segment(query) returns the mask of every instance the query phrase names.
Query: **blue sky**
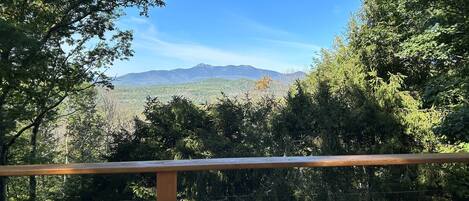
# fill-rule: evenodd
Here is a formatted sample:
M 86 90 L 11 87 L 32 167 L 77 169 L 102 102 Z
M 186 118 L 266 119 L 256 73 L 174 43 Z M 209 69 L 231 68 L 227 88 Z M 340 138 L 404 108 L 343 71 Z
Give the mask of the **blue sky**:
M 151 8 L 148 18 L 139 16 L 137 10 L 132 8 L 125 10 L 126 15 L 117 22 L 120 28 L 133 30 L 134 35 L 133 48 L 136 54 L 127 61 L 118 62 L 106 73 L 111 76 L 121 75 L 132 72 L 141 72 L 151 70 L 182 68 L 188 68 L 200 63 L 205 63 L 215 65 L 235 65 L 246 64 L 282 72 L 290 72 L 299 70 L 307 71 L 315 54 L 322 48 L 329 48 L 335 36 L 345 33 L 348 20 L 352 14 L 360 8 L 360 0 L 298 0 L 292 1 L 264 0 L 166 0 L 167 6 L 163 8 Z

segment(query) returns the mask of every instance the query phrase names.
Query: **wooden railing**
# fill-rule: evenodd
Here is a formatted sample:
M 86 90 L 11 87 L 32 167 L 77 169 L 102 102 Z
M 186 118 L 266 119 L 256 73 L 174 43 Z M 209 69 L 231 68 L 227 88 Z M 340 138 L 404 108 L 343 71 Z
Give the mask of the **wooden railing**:
M 264 157 L 242 158 L 199 159 L 189 160 L 140 161 L 132 162 L 85 163 L 79 164 L 28 165 L 10 166 L 0 166 L 0 176 L 21 176 L 44 175 L 97 174 L 141 173 L 157 173 L 157 195 L 159 201 L 176 201 L 177 189 L 177 172 L 186 171 L 220 170 L 233 169 L 264 169 L 283 168 L 306 167 L 327 167 L 350 166 L 371 166 L 394 165 L 403 165 L 433 163 L 469 163 L 469 153 L 454 153 L 452 154 L 400 154 L 378 155 L 358 155 L 324 156 L 292 157 Z

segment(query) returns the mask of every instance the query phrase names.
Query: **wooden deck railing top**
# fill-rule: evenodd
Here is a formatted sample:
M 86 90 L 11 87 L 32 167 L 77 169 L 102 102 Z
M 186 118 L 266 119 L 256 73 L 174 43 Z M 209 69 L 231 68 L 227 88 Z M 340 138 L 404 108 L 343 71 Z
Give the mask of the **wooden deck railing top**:
M 469 163 L 469 153 L 452 153 L 450 154 L 400 154 L 378 155 L 352 155 L 330 156 L 287 157 L 263 157 L 241 158 L 204 159 L 184 160 L 143 161 L 129 162 L 88 163 L 76 164 L 60 164 L 38 165 L 0 166 L 0 176 L 20 176 L 43 175 L 82 174 L 101 174 L 165 172 L 195 171 L 206 170 L 241 169 L 282 168 L 303 167 L 323 167 L 346 166 L 394 165 L 400 165 L 430 163 L 441 163 L 464 162 Z
M 156 192 L 158 201 L 177 201 L 177 172 L 184 171 L 218 170 L 229 169 L 249 169 L 272 168 L 314 167 L 355 166 L 386 165 L 404 165 L 430 163 L 453 163 L 458 162 L 469 163 L 469 153 L 454 153 L 452 154 L 400 154 L 378 155 L 358 155 L 324 156 L 292 157 L 268 157 L 234 158 L 204 159 L 184 160 L 150 161 L 122 162 L 94 163 L 71 164 L 31 165 L 7 166 L 0 166 L 0 176 L 21 176 L 44 175 L 85 174 L 106 174 L 129 173 L 157 173 Z

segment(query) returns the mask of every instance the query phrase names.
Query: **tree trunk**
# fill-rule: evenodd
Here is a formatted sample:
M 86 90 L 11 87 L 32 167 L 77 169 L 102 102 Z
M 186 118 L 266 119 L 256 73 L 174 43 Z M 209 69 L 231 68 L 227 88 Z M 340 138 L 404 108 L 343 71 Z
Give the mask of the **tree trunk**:
M 0 201 L 6 201 L 6 177 L 0 177 Z
M 30 176 L 29 179 L 29 200 L 31 201 L 35 201 L 37 196 L 36 195 L 36 180 L 35 176 Z
M 2 95 L 0 98 L 0 165 L 2 166 L 7 164 L 7 157 L 6 138 L 5 140 L 6 132 L 5 125 L 4 123 L 3 106 L 6 95 L 4 91 Z M 0 177 L 0 201 L 6 201 L 6 177 Z
M 373 195 L 372 197 L 371 192 L 373 192 L 373 181 L 372 181 L 374 173 L 373 169 L 372 168 L 374 167 L 364 167 L 366 172 L 367 189 L 366 194 L 366 200 L 371 201 L 373 200 Z
M 0 177 L 0 201 L 6 201 L 6 193 L 7 177 Z M 0 165 L 6 165 L 7 163 L 7 154 L 6 149 L 3 144 L 2 146 L 1 144 L 0 151 Z M 1 129 L 0 132 L 2 132 Z
M 30 144 L 32 148 L 30 154 L 30 159 L 29 163 L 32 164 L 34 164 L 38 161 L 36 160 L 37 154 L 37 137 L 39 130 L 39 128 L 41 121 L 39 121 L 33 126 Z M 37 191 L 36 189 L 37 185 L 36 176 L 30 176 L 29 179 L 29 200 L 31 201 L 35 201 L 37 196 Z
M 4 177 L 0 177 L 0 201 L 6 201 L 6 179 L 8 178 Z
M 7 165 L 7 152 L 8 148 L 6 147 L 5 132 L 5 128 L 2 119 L 2 114 L 0 110 L 0 166 Z M 0 201 L 6 201 L 7 179 L 7 177 L 0 177 Z M 0 109 L 1 111 L 1 107 Z

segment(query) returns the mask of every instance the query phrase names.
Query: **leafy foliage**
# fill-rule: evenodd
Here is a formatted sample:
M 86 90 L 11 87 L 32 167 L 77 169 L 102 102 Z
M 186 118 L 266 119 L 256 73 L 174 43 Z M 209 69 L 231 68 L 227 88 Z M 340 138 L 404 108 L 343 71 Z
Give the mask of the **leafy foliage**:
M 141 15 L 146 15 L 149 6 L 163 6 L 164 2 L 157 0 L 115 0 L 55 1 L 32 0 L 19 2 L 7 0 L 0 3 L 0 65 L 0 165 L 10 164 L 9 157 L 10 152 L 24 133 L 32 129 L 31 144 L 32 148 L 30 162 L 35 163 L 38 134 L 40 127 L 46 119 L 53 115 L 68 96 L 78 94 L 82 91 L 97 85 L 112 87 L 108 78 L 104 75 L 103 70 L 113 64 L 114 60 L 125 59 L 133 55 L 130 47 L 132 36 L 131 32 L 119 30 L 115 24 L 115 20 L 122 15 L 121 9 L 126 7 L 135 6 L 141 8 Z M 6 200 L 6 181 L 4 177 L 0 177 L 0 200 Z M 30 199 L 35 200 L 35 177 L 31 177 Z

